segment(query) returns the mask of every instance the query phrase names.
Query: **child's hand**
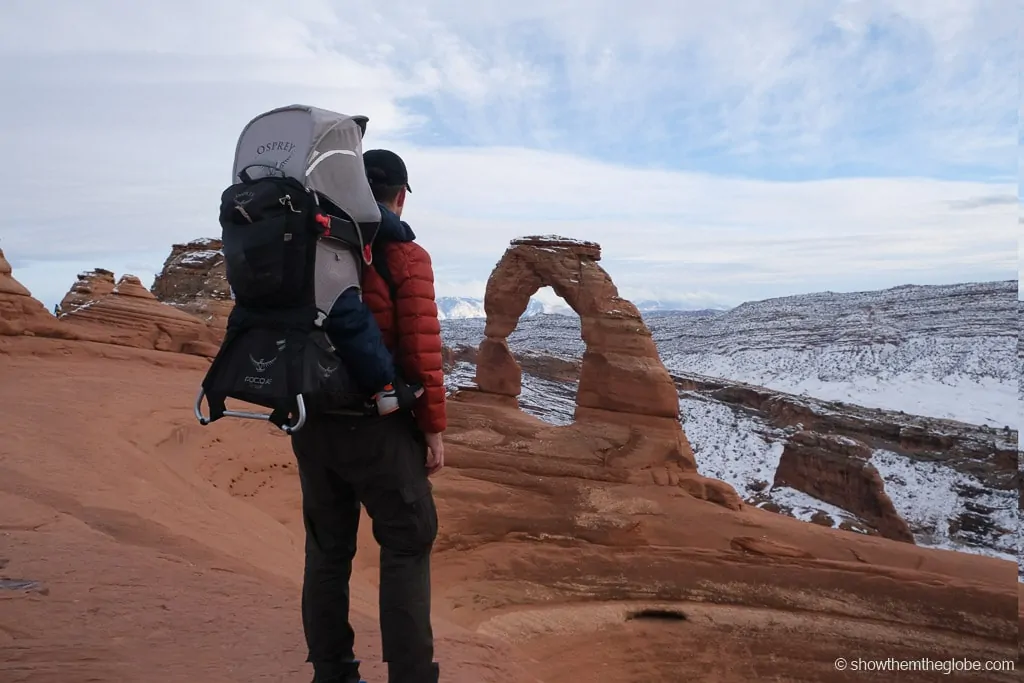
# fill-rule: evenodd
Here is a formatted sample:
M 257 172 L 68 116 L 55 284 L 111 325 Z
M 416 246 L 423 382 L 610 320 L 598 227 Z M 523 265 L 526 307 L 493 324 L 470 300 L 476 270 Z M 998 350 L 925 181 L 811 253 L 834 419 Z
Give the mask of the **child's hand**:
M 424 392 L 424 387 L 419 383 L 407 384 L 400 378 L 396 378 L 394 385 L 400 408 L 404 410 L 413 408 L 416 401 Z

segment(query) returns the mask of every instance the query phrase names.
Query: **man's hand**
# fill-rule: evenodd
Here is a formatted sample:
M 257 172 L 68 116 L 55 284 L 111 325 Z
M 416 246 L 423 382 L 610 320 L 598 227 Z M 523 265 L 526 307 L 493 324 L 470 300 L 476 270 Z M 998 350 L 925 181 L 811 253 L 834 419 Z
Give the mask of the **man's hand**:
M 426 433 L 425 437 L 428 448 L 428 452 L 426 460 L 427 471 L 429 476 L 434 474 L 444 466 L 444 453 L 442 433 Z

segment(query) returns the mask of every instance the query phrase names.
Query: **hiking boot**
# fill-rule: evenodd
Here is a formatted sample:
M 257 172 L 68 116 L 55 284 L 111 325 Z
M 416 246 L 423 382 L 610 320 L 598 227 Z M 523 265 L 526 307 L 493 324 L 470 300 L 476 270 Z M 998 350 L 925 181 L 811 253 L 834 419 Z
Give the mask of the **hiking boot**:
M 400 381 L 387 385 L 373 396 L 373 401 L 376 406 L 378 415 L 387 415 L 402 409 L 408 409 L 412 407 L 414 402 L 424 393 L 424 388 L 420 384 L 407 385 Z

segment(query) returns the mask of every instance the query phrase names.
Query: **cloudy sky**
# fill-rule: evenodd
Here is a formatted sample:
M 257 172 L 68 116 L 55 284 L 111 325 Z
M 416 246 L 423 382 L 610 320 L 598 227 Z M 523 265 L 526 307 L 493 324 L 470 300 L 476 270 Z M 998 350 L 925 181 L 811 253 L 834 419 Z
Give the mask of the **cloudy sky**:
M 601 242 L 606 266 L 625 297 L 666 299 L 690 306 L 723 305 L 792 293 L 1017 278 L 1017 5 L 1006 0 L 726 0 L 720 3 L 683 0 L 423 0 L 374 3 L 333 0 L 5 0 L 0 5 L 0 181 L 6 206 L 0 214 L 0 243 L 20 280 L 51 308 L 82 270 L 98 266 L 152 280 L 174 243 L 217 234 L 218 195 L 229 182 L 235 141 L 250 117 L 274 106 L 299 102 L 371 117 L 365 147 L 388 146 L 407 158 L 413 189 L 406 216 L 435 259 L 438 295 L 480 296 L 491 268 L 513 236 L 554 233 Z

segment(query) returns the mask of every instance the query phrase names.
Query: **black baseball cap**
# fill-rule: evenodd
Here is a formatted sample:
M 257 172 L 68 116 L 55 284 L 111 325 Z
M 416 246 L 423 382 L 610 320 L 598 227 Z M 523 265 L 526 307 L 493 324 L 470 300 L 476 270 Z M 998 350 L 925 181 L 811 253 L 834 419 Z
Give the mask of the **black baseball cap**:
M 392 151 L 383 149 L 374 149 L 364 152 L 363 158 L 367 176 L 371 185 L 392 187 L 403 186 L 410 192 L 407 169 L 403 160 Z

